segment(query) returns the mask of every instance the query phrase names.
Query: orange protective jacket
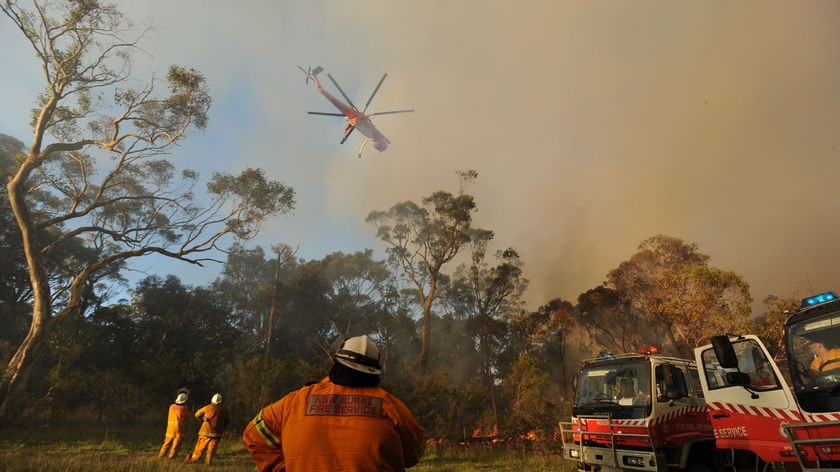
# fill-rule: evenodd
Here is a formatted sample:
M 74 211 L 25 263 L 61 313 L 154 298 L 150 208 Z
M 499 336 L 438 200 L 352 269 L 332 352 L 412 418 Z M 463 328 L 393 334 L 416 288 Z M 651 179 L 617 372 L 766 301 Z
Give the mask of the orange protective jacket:
M 319 383 L 302 388 L 263 409 L 246 427 L 243 434 L 243 441 L 259 470 L 263 472 L 361 471 L 402 471 L 417 464 L 424 448 L 424 430 L 416 421 L 406 406 L 397 398 L 379 387 L 352 388 L 338 385 L 325 378 Z
M 201 408 L 195 413 L 195 417 L 202 421 L 202 424 L 197 435 L 213 438 L 220 438 L 225 428 L 230 421 L 230 416 L 229 409 L 225 406 L 221 404 L 213 404 L 211 403 Z
M 185 404 L 180 404 L 172 403 L 169 408 L 168 415 L 167 426 L 165 436 L 168 437 L 179 437 L 184 433 L 190 413 L 189 407 Z

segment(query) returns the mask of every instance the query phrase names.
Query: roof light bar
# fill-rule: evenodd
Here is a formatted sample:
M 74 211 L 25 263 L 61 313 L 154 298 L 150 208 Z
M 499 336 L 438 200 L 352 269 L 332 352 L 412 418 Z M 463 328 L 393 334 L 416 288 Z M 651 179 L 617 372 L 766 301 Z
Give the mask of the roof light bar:
M 832 301 L 837 299 L 837 296 L 833 292 L 829 291 L 827 292 L 821 293 L 808 298 L 803 299 L 801 303 L 801 308 L 811 307 Z

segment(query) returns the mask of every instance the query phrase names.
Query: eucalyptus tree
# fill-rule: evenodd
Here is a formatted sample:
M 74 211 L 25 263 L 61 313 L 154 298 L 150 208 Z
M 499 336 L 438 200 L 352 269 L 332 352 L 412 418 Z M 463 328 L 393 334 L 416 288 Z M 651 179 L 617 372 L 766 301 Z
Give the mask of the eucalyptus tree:
M 131 30 L 118 8 L 94 0 L 32 1 L 29 8 L 11 0 L 0 3 L 0 10 L 28 41 L 39 63 L 45 87 L 33 112 L 31 145 L 15 157 L 15 166 L 5 188 L 20 233 L 32 292 L 32 321 L 27 335 L 11 359 L 0 381 L 0 416 L 6 416 L 15 387 L 57 323 L 84 310 L 83 297 L 100 273 L 114 270 L 132 258 L 155 254 L 197 264 L 213 261 L 219 244 L 226 239 L 249 239 L 255 235 L 266 218 L 289 211 L 294 205 L 294 189 L 268 179 L 260 169 L 246 169 L 238 176 L 215 172 L 201 193 L 197 171 L 177 171 L 172 163 L 162 157 L 175 148 L 192 130 L 206 129 L 211 98 L 204 77 L 196 70 L 180 66 L 171 66 L 165 79 L 169 95 L 158 97 L 154 79 L 145 83 L 133 77 L 131 55 L 145 34 Z M 47 258 L 74 239 L 82 240 L 93 253 L 75 266 L 63 303 L 53 305 L 53 288 L 48 279 Z M 41 236 L 46 229 L 51 231 L 49 239 Z
M 419 374 L 425 374 L 428 362 L 432 313 L 432 304 L 438 295 L 438 283 L 443 266 L 453 260 L 463 247 L 471 241 L 472 213 L 476 211 L 476 204 L 472 195 L 464 193 L 464 186 L 477 178 L 477 171 L 472 170 L 457 173 L 461 180 L 461 190 L 456 194 L 444 191 L 438 191 L 422 199 L 420 205 L 410 201 L 395 204 L 387 211 L 372 211 L 365 220 L 377 227 L 377 237 L 386 243 L 389 260 L 414 286 L 417 299 L 422 308 L 421 335 L 421 347 L 417 362 Z
M 227 258 L 221 276 L 212 283 L 212 290 L 229 302 L 232 313 L 231 321 L 244 335 L 243 343 L 247 345 L 247 349 L 255 352 L 262 349 L 266 356 L 270 353 L 274 318 L 282 316 L 282 302 L 283 292 L 299 263 L 292 248 L 284 244 L 278 244 L 270 246 L 275 255 L 267 257 L 265 250 L 259 246 L 249 248 L 235 243 L 227 252 Z
M 667 336 L 658 322 L 646 316 L 644 312 L 630 302 L 618 291 L 602 285 L 585 292 L 578 297 L 578 313 L 576 317 L 579 325 L 587 335 L 586 339 L 592 343 L 597 349 L 603 352 L 621 353 L 632 352 L 643 346 L 655 344 L 662 348 L 661 340 Z
M 765 306 L 764 313 L 754 319 L 755 328 L 748 331 L 751 333 L 755 332 L 761 339 L 777 363 L 784 364 L 783 360 L 787 358 L 787 351 L 784 339 L 784 327 L 788 318 L 800 308 L 800 300 L 789 297 L 779 297 L 774 295 L 770 295 L 763 300 L 763 305 Z
M 233 362 L 234 354 L 241 351 L 240 340 L 242 334 L 231 321 L 232 312 L 223 295 L 212 289 L 188 286 L 175 276 L 169 275 L 164 278 L 151 276 L 141 280 L 133 290 L 132 318 L 138 332 L 137 347 L 138 368 L 136 374 L 143 379 L 145 387 L 155 393 L 169 392 L 174 388 L 186 384 L 194 387 L 194 393 L 200 393 L 203 388 L 208 397 L 219 373 L 227 363 Z
M 8 362 L 6 343 L 17 345 L 25 336 L 28 326 L 28 320 L 31 309 L 31 292 L 21 239 L 8 200 L 4 194 L 0 199 L 0 266 L 4 267 L 0 275 L 0 340 L 4 345 L 1 350 L 4 355 L 1 359 Z M 24 149 L 23 143 L 12 137 L 0 134 L 0 179 L 5 182 L 12 173 L 14 168 L 13 157 Z
M 708 266 L 709 256 L 699 252 L 696 243 L 688 244 L 677 238 L 659 235 L 641 242 L 635 254 L 608 273 L 606 286 L 619 292 L 626 302 L 643 312 L 645 316 L 659 324 L 679 355 L 689 359 L 693 353 L 693 348 L 708 340 L 712 335 L 743 330 L 749 321 L 751 297 L 748 284 L 738 274 Z
M 478 362 L 479 367 L 478 378 L 489 396 L 495 415 L 496 411 L 495 387 L 498 373 L 498 358 L 506 346 L 508 321 L 523 309 L 522 295 L 528 282 L 522 275 L 522 262 L 517 251 L 513 248 L 496 251 L 492 257 L 496 264 L 491 266 L 487 253 L 488 244 L 493 238 L 493 232 L 485 230 L 475 230 L 471 239 L 471 263 L 459 265 L 444 292 L 444 299 L 455 317 L 465 319 L 466 332 L 471 336 L 471 340 L 479 357 Z
M 388 322 L 385 305 L 389 287 L 390 273 L 385 262 L 373 260 L 373 251 L 369 249 L 349 254 L 335 252 L 327 255 L 320 262 L 323 268 L 323 275 L 331 287 L 327 295 L 332 311 L 329 316 L 334 326 L 337 339 L 360 334 L 367 334 L 380 341 L 378 333 L 382 326 Z

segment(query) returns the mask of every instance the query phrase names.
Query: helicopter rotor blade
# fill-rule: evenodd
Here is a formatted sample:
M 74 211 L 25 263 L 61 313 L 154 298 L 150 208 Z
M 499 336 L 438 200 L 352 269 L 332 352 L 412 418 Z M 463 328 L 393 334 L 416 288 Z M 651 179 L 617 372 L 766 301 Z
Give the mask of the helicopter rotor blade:
M 363 115 L 367 109 L 387 76 L 387 73 L 385 73 L 380 80 L 371 95 L 367 102 L 363 111 L 362 110 Z
M 303 72 L 306 74 L 306 82 L 307 86 L 310 78 L 311 70 L 311 67 L 309 71 L 308 71 L 304 69 L 300 66 L 298 64 L 298 68 Z
M 330 116 L 343 117 L 346 116 L 340 113 L 324 112 L 320 112 L 308 111 L 308 114 L 317 115 Z
M 355 126 L 351 126 L 353 125 L 349 126 L 346 132 L 340 142 L 340 144 L 343 144 L 347 139 L 353 131 L 355 128 Z
M 350 99 L 339 85 L 335 79 L 328 73 L 327 75 L 328 77 L 339 91 L 348 103 L 351 106 L 358 111 L 357 107 L 356 107 Z
M 413 112 L 416 110 L 412 109 L 405 109 L 407 110 L 403 110 L 389 111 L 372 113 L 367 116 L 383 115 L 387 114 L 406 113 Z

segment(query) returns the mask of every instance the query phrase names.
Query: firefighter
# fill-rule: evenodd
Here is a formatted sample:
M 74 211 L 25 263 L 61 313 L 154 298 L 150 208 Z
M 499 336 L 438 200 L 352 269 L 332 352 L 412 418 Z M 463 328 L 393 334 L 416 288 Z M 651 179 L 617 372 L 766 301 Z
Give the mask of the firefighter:
M 397 398 L 379 386 L 382 369 L 378 348 L 368 336 L 359 336 L 345 340 L 334 355 L 333 365 L 327 377 L 320 381 L 290 393 L 278 401 L 261 410 L 245 428 L 242 439 L 258 469 L 263 472 L 301 472 L 335 470 L 380 471 L 402 471 L 417 464 L 424 447 L 424 430 L 416 421 L 407 407 Z
M 195 415 L 202 423 L 198 433 L 198 437 L 196 445 L 192 453 L 187 455 L 186 462 L 198 462 L 205 448 L 206 448 L 205 464 L 210 465 L 214 454 L 218 446 L 222 434 L 225 428 L 230 423 L 230 413 L 228 407 L 222 404 L 223 399 L 221 394 L 217 393 L 211 397 L 211 403 L 196 411 Z
M 182 437 L 185 431 L 188 419 L 190 415 L 190 407 L 186 404 L 188 397 L 187 391 L 181 391 L 177 396 L 174 403 L 170 405 L 168 412 L 167 426 L 165 434 L 165 440 L 159 452 L 159 457 L 164 457 L 169 449 L 169 459 L 174 459 L 178 454 L 182 441 Z
M 840 358 L 840 348 L 834 348 L 828 349 L 824 343 L 819 341 L 811 341 L 808 345 L 811 352 L 815 356 L 811 363 L 811 369 L 814 371 L 819 372 L 823 371 L 828 364 L 832 364 L 832 366 L 826 370 L 831 370 L 835 368 L 840 368 L 840 363 L 828 362 L 829 361 Z M 835 362 L 840 362 L 839 360 Z

